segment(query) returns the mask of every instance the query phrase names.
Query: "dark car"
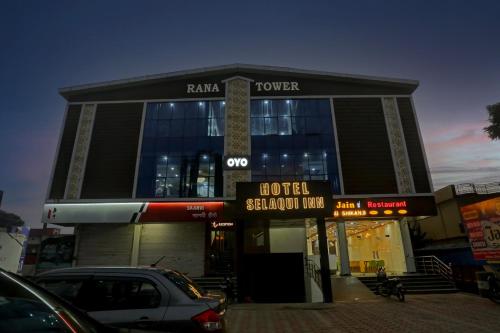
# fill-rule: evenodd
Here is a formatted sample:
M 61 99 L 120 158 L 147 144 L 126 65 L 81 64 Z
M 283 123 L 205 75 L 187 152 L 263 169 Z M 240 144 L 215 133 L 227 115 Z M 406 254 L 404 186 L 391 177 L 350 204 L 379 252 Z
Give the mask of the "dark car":
M 190 279 L 177 271 L 151 267 L 79 267 L 73 268 L 59 269 L 43 273 L 36 277 L 36 282 L 51 292 L 63 298 L 75 306 L 85 311 L 95 319 L 102 323 L 116 327 L 120 327 L 172 332 L 224 332 L 224 317 L 226 309 L 226 298 L 222 295 L 209 294 L 200 288 Z
M 103 325 L 59 298 L 47 292 L 33 283 L 18 276 L 0 269 L 0 332 L 5 333 L 47 332 L 54 333 L 95 333 L 114 332 L 119 333 L 118 329 L 113 328 Z

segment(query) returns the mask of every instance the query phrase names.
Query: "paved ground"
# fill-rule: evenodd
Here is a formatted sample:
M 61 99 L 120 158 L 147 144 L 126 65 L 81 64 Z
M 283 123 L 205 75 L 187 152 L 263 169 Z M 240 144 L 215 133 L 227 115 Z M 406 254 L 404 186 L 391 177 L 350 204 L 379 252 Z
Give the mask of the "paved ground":
M 321 304 L 239 304 L 230 306 L 227 315 L 227 321 L 228 333 L 258 333 L 311 332 L 438 332 L 500 332 L 500 306 L 486 299 L 470 294 L 459 293 L 439 295 L 408 295 L 405 303 L 398 302 L 395 298 L 387 299 L 381 297 L 374 300 L 358 302 L 337 302 L 331 305 Z

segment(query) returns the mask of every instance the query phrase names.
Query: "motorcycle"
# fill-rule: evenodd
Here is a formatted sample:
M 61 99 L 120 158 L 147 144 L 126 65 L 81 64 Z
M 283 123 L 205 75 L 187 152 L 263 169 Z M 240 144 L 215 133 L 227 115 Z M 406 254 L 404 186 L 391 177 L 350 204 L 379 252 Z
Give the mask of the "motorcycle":
M 491 300 L 497 304 L 500 304 L 500 288 L 499 283 L 498 285 L 499 280 L 496 276 L 492 274 L 493 275 L 488 276 L 489 292 L 489 296 L 490 300 Z
M 392 295 L 396 296 L 400 302 L 404 302 L 405 300 L 404 288 L 400 278 L 394 277 L 396 278 L 387 278 L 387 276 L 384 268 L 380 267 L 377 273 L 377 281 L 376 290 L 378 294 L 384 297 L 389 297 Z

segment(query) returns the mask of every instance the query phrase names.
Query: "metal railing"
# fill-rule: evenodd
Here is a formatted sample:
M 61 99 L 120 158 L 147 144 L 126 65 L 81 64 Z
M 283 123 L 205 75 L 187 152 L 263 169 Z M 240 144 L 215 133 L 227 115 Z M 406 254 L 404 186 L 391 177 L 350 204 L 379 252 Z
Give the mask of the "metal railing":
M 426 274 L 430 273 L 431 274 L 438 274 L 451 281 L 453 280 L 453 276 L 452 271 L 450 266 L 446 264 L 435 256 L 431 255 L 429 256 L 419 256 L 415 257 L 415 263 L 417 267 L 417 270 Z
M 308 276 L 314 280 L 320 289 L 322 288 L 320 269 L 316 263 L 315 264 L 313 260 L 306 258 L 304 258 L 305 264 L 306 274 L 307 272 Z
M 454 185 L 456 195 L 473 194 L 488 194 L 499 193 L 500 191 L 500 183 L 496 183 L 478 184 L 468 183 L 458 184 Z

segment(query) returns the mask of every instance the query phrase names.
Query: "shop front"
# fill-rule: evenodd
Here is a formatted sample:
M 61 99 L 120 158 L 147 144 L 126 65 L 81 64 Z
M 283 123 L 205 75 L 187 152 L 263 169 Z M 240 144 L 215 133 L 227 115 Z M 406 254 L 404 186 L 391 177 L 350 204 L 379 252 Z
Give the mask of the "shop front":
M 332 275 L 371 274 L 382 265 L 394 273 L 415 271 L 407 222 L 413 217 L 433 214 L 417 207 L 422 198 L 431 196 L 432 187 L 412 97 L 418 81 L 342 74 L 276 67 L 234 64 L 60 89 L 68 103 L 44 208 L 43 222 L 76 227 L 74 266 L 97 265 L 149 265 L 161 259 L 159 266 L 177 269 L 194 277 L 237 275 L 242 299 L 265 302 L 331 301 L 330 279 Z M 421 207 L 434 207 L 434 203 L 429 201 Z

